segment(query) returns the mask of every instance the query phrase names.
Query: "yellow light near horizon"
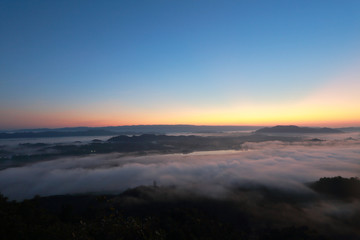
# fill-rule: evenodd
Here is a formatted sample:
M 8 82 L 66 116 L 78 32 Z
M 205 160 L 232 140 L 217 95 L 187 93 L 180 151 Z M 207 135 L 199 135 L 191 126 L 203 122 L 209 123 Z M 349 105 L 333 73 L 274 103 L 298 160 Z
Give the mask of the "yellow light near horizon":
M 182 109 L 170 110 L 163 113 L 159 112 L 153 115 L 144 115 L 139 119 L 143 119 L 140 121 L 134 121 L 133 124 L 185 124 L 208 125 L 269 125 L 286 124 L 319 125 L 323 125 L 328 126 L 332 125 L 353 124 L 360 124 L 360 113 L 354 114 L 353 109 L 336 109 L 313 106 L 299 106 L 295 107 L 283 106 L 254 106 L 244 107 L 240 108 L 216 109 L 211 110 L 191 109 Z
M 104 126 L 162 124 L 227 125 L 255 125 L 259 126 L 272 125 L 284 125 L 288 124 L 310 126 L 360 126 L 360 84 L 359 77 L 346 81 L 342 79 L 310 94 L 306 98 L 291 102 L 263 103 L 246 102 L 233 100 L 222 106 L 191 106 L 180 103 L 157 106 L 149 108 L 137 108 L 125 103 L 120 104 L 112 101 L 99 102 L 80 109 L 49 109 L 45 111 L 38 109 L 0 109 L 0 124 L 9 128 L 18 128 L 19 126 L 28 128 L 37 127 L 49 127 Z
M 52 127 L 99 126 L 105 126 L 153 124 L 183 124 L 206 125 L 256 125 L 260 126 L 271 125 L 286 125 L 290 124 L 308 126 L 360 126 L 360 114 L 359 109 L 353 106 L 344 107 L 319 105 L 315 103 L 311 105 L 300 104 L 296 105 L 266 105 L 250 105 L 238 107 L 234 106 L 226 108 L 210 109 L 185 108 L 173 109 L 161 109 L 156 111 L 140 112 L 142 111 L 129 113 L 125 112 L 118 113 L 105 111 L 101 114 L 95 114 L 92 112 L 73 113 L 69 112 L 36 114 L 36 112 L 31 112 L 17 113 L 9 117 L 8 122 L 12 124 L 14 129 L 18 125 L 22 124 L 22 119 L 27 119 L 27 123 L 26 127 Z M 11 120 L 11 117 L 19 120 Z

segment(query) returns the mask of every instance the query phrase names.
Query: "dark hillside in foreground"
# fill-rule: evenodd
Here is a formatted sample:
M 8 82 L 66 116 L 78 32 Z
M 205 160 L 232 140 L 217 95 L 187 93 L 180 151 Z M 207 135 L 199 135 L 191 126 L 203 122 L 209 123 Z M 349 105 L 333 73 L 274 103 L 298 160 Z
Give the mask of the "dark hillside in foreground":
M 277 125 L 279 126 L 262 128 L 256 131 L 256 133 L 300 133 L 298 134 L 307 133 L 341 133 L 343 132 L 337 129 L 327 128 L 316 128 L 304 127 L 300 127 L 292 125 Z
M 310 187 L 316 191 L 339 199 L 360 199 L 360 180 L 357 178 L 344 178 L 340 176 L 331 178 L 326 177 L 322 178 L 318 181 L 315 182 L 311 184 L 309 184 Z
M 338 240 L 342 239 L 353 240 L 357 239 L 360 233 L 359 226 L 360 213 L 358 208 L 351 209 L 355 202 L 339 200 L 334 204 L 347 204 L 347 208 L 352 211 L 352 215 L 327 213 L 326 217 L 322 219 L 322 203 L 328 206 L 335 203 L 327 200 L 327 195 L 313 195 L 297 193 L 287 190 L 277 190 L 261 187 L 245 189 L 239 188 L 232 189 L 227 196 L 219 198 L 202 196 L 195 193 L 178 189 L 174 187 L 160 187 L 155 186 L 143 186 L 130 189 L 119 195 L 69 195 L 45 197 L 39 197 L 21 202 L 10 202 L 0 194 L 0 238 L 9 240 L 18 239 L 80 239 L 104 240 L 109 239 L 136 239 L 140 240 L 165 239 L 177 240 L 188 239 L 210 239 L 295 240 L 299 239 L 304 240 Z M 325 185 L 339 182 L 338 178 L 327 178 Z M 353 180 L 342 178 L 340 182 L 346 187 Z M 316 184 L 323 185 L 324 180 L 319 180 Z

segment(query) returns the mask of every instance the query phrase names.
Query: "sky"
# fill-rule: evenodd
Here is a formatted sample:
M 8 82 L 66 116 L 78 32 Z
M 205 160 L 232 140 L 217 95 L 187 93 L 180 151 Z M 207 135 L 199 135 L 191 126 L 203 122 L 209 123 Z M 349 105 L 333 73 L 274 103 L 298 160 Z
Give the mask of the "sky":
M 320 0 L 267 1 L 253 0 L 232 1 L 192 0 L 77 1 L 32 1 L 0 0 L 0 129 L 48 127 L 95 126 L 153 124 L 240 125 L 261 125 L 294 124 L 308 126 L 360 126 L 360 5 L 360 1 Z

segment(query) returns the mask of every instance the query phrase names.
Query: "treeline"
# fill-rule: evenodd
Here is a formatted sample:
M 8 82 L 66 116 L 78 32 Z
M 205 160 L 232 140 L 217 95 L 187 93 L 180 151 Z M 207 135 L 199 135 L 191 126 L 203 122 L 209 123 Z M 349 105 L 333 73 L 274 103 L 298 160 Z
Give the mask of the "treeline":
M 261 226 L 260 222 L 254 224 L 253 216 L 249 216 L 247 212 L 238 211 L 232 204 L 228 205 L 228 202 L 218 201 L 211 199 L 186 199 L 167 201 L 153 201 L 154 199 L 146 201 L 140 197 L 142 190 L 135 189 L 120 197 L 123 205 L 116 204 L 119 197 L 113 196 L 64 196 L 48 198 L 36 198 L 19 202 L 9 201 L 0 195 L 0 239 L 13 240 L 17 239 L 30 240 L 64 240 L 68 239 L 81 240 L 157 240 L 167 239 L 171 240 L 208 239 L 262 239 L 266 240 L 279 239 L 302 239 L 321 240 L 328 239 L 308 227 L 291 225 L 284 227 Z M 131 201 L 128 199 L 143 201 L 142 204 L 129 204 L 122 201 Z
M 348 178 L 344 178 L 340 176 L 336 176 L 338 177 L 325 177 L 321 178 L 317 181 L 311 184 L 310 183 L 310 187 L 318 192 L 334 197 L 341 199 L 360 199 L 360 182 L 359 178 L 355 177 Z

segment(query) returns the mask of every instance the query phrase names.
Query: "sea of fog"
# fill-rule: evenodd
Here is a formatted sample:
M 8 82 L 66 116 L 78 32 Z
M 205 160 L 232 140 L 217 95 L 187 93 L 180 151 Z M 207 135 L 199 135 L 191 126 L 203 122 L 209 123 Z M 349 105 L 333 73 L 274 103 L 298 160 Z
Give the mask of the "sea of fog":
M 90 143 L 94 139 L 105 141 L 115 136 L 73 136 L 71 137 L 59 137 L 27 138 L 22 138 L 4 139 L 0 139 L 0 146 L 5 146 L 12 147 L 20 145 L 18 144 L 31 143 L 36 143 L 59 144 L 70 144 L 74 143 L 81 144 L 86 144 Z M 215 133 L 198 133 L 188 132 L 170 133 L 166 135 L 177 136 L 183 135 L 187 136 L 191 135 L 198 136 L 242 136 L 251 134 L 254 131 L 245 130 L 247 131 L 231 131 Z M 127 134 L 127 136 L 135 136 L 131 134 Z M 140 133 L 135 135 L 141 135 Z
M 322 177 L 331 177 L 335 176 L 352 177 L 360 176 L 360 133 L 355 133 L 318 136 L 306 136 L 327 139 L 327 141 L 314 141 L 286 142 L 274 141 L 254 143 L 244 143 L 241 150 L 196 152 L 189 154 L 178 154 L 135 156 L 128 156 L 118 153 L 89 155 L 80 157 L 64 157 L 53 160 L 38 162 L 18 167 L 8 168 L 0 171 L 0 192 L 11 199 L 20 200 L 38 195 L 43 196 L 66 194 L 95 193 L 119 193 L 129 188 L 144 185 L 152 185 L 155 181 L 158 186 L 176 186 L 200 194 L 216 197 L 220 197 L 226 194 L 229 189 L 240 186 L 264 185 L 269 187 L 301 192 L 312 192 L 303 184 L 308 182 L 315 181 Z M 85 138 L 72 138 L 71 141 L 84 141 Z M 94 138 L 85 137 L 89 140 Z

